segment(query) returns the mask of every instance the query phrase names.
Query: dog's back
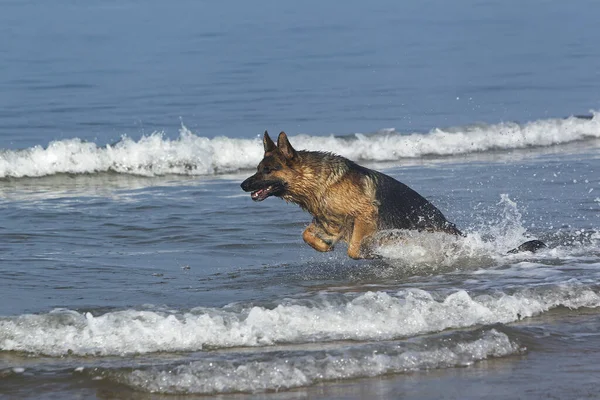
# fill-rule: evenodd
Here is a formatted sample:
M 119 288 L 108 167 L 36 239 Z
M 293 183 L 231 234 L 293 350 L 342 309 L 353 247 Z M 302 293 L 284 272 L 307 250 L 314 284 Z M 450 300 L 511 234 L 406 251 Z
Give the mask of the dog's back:
M 401 229 L 425 231 L 439 231 L 457 235 L 462 235 L 455 225 L 447 220 L 439 209 L 426 199 L 408 186 L 385 174 L 355 164 L 355 168 L 361 168 L 362 172 L 375 182 L 375 198 L 378 204 L 378 229 Z

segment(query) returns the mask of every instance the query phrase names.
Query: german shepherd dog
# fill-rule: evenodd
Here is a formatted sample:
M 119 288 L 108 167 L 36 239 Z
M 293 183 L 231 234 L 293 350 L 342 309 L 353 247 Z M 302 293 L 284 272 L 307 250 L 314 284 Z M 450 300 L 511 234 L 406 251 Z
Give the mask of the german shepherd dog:
M 313 219 L 303 233 L 304 241 L 319 252 L 332 251 L 335 244 L 340 240 L 348 243 L 348 255 L 353 259 L 372 258 L 371 248 L 373 235 L 381 230 L 396 229 L 440 232 L 463 236 L 460 230 L 452 223 L 430 202 L 406 185 L 385 174 L 361 166 L 343 157 L 326 152 L 295 150 L 284 132 L 280 132 L 276 145 L 265 131 L 263 139 L 264 157 L 258 165 L 256 173 L 245 180 L 241 185 L 242 190 L 250 193 L 253 201 L 262 201 L 272 195 L 297 204 L 312 215 Z M 538 241 L 529 241 L 513 251 L 534 251 L 546 245 Z

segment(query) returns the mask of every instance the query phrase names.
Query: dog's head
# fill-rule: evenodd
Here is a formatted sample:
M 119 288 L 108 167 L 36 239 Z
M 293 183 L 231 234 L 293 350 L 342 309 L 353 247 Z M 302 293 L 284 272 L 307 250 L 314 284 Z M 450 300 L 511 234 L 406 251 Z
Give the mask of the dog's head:
M 271 196 L 282 197 L 287 194 L 288 186 L 293 179 L 293 170 L 291 166 L 294 160 L 298 155 L 296 151 L 290 144 L 286 134 L 282 131 L 279 135 L 277 145 L 273 142 L 266 131 L 263 138 L 264 152 L 264 156 L 262 160 L 258 165 L 256 173 L 247 179 L 241 184 L 241 188 L 247 192 L 251 192 L 251 198 L 255 201 L 261 201 Z

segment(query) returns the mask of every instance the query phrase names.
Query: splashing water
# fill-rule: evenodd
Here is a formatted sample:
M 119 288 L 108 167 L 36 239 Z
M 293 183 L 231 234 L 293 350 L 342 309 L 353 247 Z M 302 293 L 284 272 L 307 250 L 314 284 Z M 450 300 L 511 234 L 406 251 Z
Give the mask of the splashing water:
M 387 259 L 399 260 L 409 265 L 446 267 L 476 265 L 488 263 L 506 257 L 507 251 L 532 238 L 528 234 L 522 222 L 522 215 L 518 209 L 517 203 L 510 199 L 508 194 L 502 194 L 497 206 L 501 207 L 498 223 L 485 225 L 475 231 L 467 233 L 465 237 L 454 236 L 438 232 L 433 233 L 401 230 L 390 230 L 381 232 L 376 235 L 375 242 L 379 244 L 375 249 L 376 254 Z

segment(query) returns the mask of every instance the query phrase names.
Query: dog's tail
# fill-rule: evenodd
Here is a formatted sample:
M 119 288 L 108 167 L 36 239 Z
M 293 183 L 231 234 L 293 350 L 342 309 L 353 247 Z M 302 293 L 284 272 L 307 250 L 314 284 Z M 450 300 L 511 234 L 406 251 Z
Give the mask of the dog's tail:
M 547 245 L 543 242 L 539 240 L 530 240 L 513 249 L 507 252 L 510 254 L 513 254 L 522 252 L 526 252 L 526 251 L 534 253 L 543 248 L 547 248 Z

